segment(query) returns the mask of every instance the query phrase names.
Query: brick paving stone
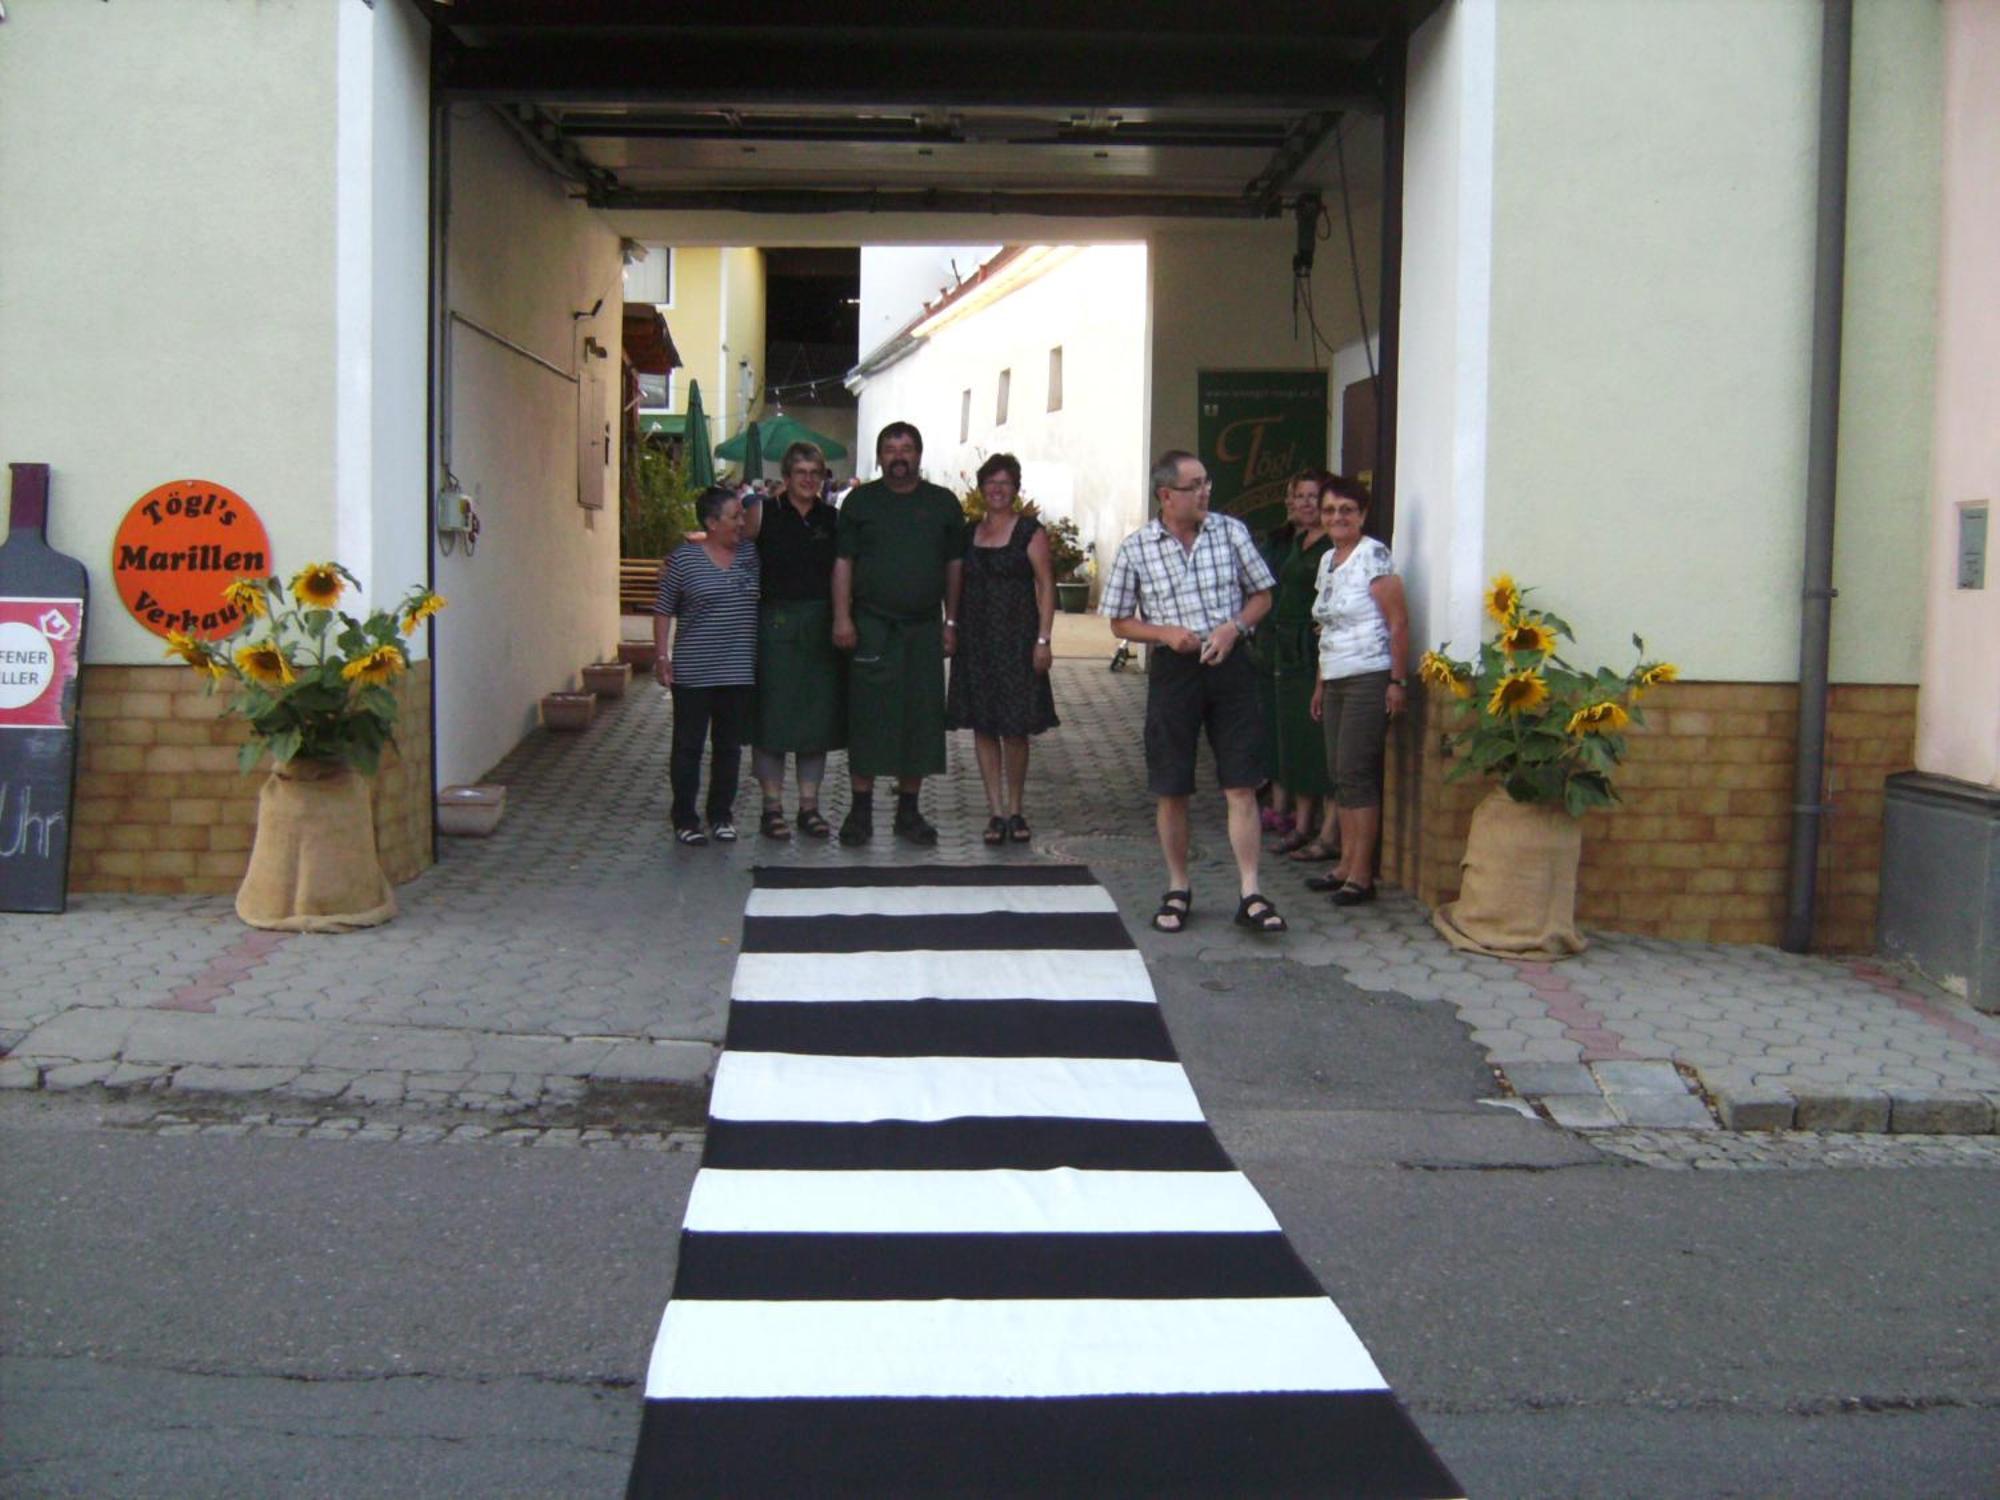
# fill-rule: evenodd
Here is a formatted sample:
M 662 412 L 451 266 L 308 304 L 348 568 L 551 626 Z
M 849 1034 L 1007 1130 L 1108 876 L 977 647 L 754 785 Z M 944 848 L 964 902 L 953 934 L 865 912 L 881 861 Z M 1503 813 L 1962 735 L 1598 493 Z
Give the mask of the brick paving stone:
M 1832 1132 L 1887 1132 L 1890 1122 L 1890 1099 L 1884 1091 L 1869 1087 L 1837 1087 L 1810 1086 L 1798 1089 L 1795 1125 L 1797 1129 Z
M 1607 1061 L 1590 1064 L 1590 1070 L 1605 1093 L 1640 1093 L 1644 1092 L 1682 1094 L 1686 1093 L 1686 1084 L 1670 1062 L 1654 1061 Z
M 1603 1096 L 1594 1092 L 1589 1094 L 1545 1096 L 1540 1101 L 1556 1124 L 1572 1130 L 1591 1131 L 1617 1128 L 1623 1123 Z
M 1583 1095 L 1598 1092 L 1598 1086 L 1590 1069 L 1579 1063 L 1514 1061 L 1504 1065 L 1505 1077 L 1517 1093 L 1524 1095 Z
M 1993 1106 L 1984 1095 L 1971 1091 L 1890 1087 L 1886 1091 L 1890 1108 L 1889 1130 L 1894 1133 L 1949 1134 L 1982 1134 L 1994 1130 Z
M 1650 1092 L 1607 1092 L 1605 1098 L 1613 1111 L 1623 1123 L 1636 1127 L 1703 1130 L 1716 1128 L 1716 1121 L 1699 1098 L 1684 1091 L 1678 1093 Z

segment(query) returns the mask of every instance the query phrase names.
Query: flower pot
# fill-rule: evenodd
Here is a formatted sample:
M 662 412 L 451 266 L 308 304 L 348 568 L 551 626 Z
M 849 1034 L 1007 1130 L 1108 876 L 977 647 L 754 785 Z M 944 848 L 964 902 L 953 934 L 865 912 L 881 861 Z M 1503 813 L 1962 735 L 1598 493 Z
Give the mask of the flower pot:
M 439 832 L 448 836 L 485 837 L 493 833 L 504 812 L 506 799 L 506 786 L 492 784 L 447 786 L 438 793 L 436 807 Z
M 375 840 L 370 782 L 358 773 L 336 762 L 297 760 L 273 770 L 261 788 L 256 832 L 248 866 L 236 899 L 236 912 L 245 923 L 259 928 L 290 931 L 341 932 L 379 925 L 397 914 L 396 900 L 380 865 Z
M 650 641 L 622 641 L 618 648 L 619 660 L 639 673 L 648 672 L 653 668 L 657 653 L 656 644 Z
M 1547 960 L 1573 956 L 1588 945 L 1575 926 L 1575 897 L 1582 836 L 1580 822 L 1558 806 L 1517 802 L 1496 786 L 1476 808 L 1469 828 L 1459 898 L 1435 911 L 1432 923 L 1455 948 L 1498 957 Z
M 1089 583 L 1081 581 L 1065 581 L 1056 583 L 1059 607 L 1063 612 L 1078 614 L 1086 612 L 1088 607 Z
M 541 701 L 542 720 L 545 727 L 554 730 L 575 731 L 588 727 L 594 717 L 596 694 L 589 692 L 576 693 L 562 692 L 545 695 Z
M 630 677 L 631 669 L 624 661 L 591 664 L 581 669 L 585 689 L 601 698 L 616 698 L 624 696 Z

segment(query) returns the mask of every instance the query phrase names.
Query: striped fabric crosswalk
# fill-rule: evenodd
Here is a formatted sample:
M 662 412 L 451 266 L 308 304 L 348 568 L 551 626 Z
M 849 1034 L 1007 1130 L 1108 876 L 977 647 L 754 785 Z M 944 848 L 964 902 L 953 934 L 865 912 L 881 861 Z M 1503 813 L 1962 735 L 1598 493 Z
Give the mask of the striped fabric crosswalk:
M 1362 1343 L 1289 1244 L 1263 1200 L 1217 1144 L 1172 1047 L 1143 965 L 1106 892 L 1079 866 L 917 867 L 886 869 L 760 869 L 750 898 L 706 1148 L 687 1211 L 675 1281 L 650 1360 L 630 1496 L 1245 1495 L 1444 1497 L 1462 1493 L 1401 1408 Z

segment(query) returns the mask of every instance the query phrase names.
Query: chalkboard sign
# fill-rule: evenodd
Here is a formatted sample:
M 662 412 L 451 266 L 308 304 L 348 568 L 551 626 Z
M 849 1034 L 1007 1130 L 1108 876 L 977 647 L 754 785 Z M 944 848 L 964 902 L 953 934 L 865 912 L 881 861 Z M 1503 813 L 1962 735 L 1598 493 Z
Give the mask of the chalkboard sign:
M 77 741 L 77 714 L 88 584 L 84 564 L 49 547 L 45 537 L 50 468 L 45 464 L 12 463 L 11 528 L 0 550 L 0 911 L 58 913 L 65 910 Z

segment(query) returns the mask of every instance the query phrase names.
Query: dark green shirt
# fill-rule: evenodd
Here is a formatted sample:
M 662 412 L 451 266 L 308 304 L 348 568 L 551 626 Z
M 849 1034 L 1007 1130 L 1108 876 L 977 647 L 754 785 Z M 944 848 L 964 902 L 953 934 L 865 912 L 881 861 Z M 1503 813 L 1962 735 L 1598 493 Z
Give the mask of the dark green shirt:
M 946 565 L 962 559 L 966 524 L 958 501 L 943 487 L 923 481 L 910 493 L 898 495 L 878 480 L 853 489 L 840 509 L 837 543 L 838 556 L 853 561 L 853 602 L 856 608 L 894 617 L 910 619 L 935 616 L 944 598 Z

